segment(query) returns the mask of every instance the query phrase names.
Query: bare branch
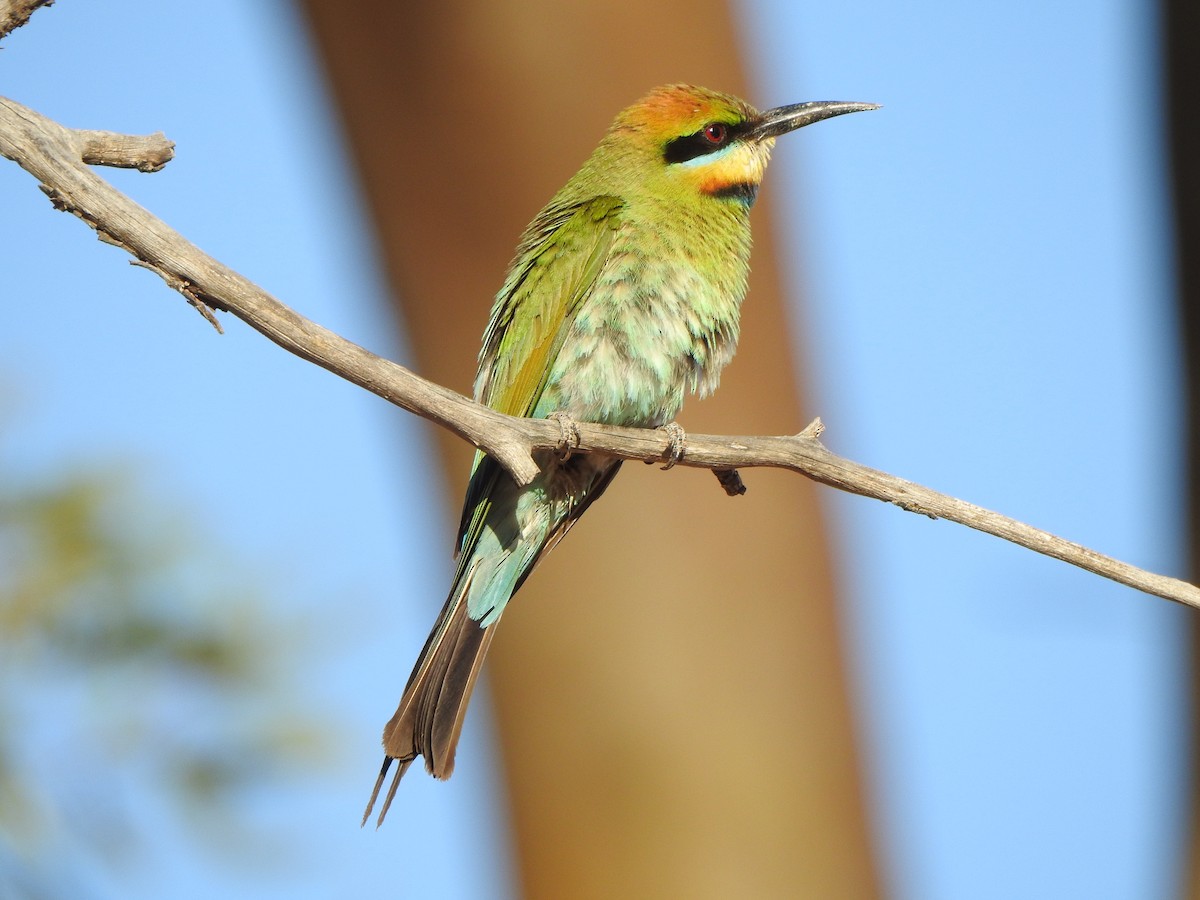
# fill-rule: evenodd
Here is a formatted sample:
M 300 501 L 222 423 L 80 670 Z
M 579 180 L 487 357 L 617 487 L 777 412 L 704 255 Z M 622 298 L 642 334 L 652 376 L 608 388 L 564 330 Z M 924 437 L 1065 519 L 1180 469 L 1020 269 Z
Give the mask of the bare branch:
M 214 309 L 232 313 L 282 347 L 456 433 L 497 459 L 521 483 L 528 483 L 538 471 L 519 423 L 445 388 L 433 384 L 302 317 L 234 271 L 216 261 L 90 170 L 84 162 L 85 137 L 11 100 L 0 98 L 0 154 L 11 159 L 35 177 L 56 208 L 72 213 L 96 230 L 104 241 L 122 248 L 161 277 L 199 310 Z
M 825 428 L 818 418 L 798 435 L 780 437 L 687 435 L 686 446 L 677 465 L 711 469 L 719 473 L 733 468 L 772 467 L 790 470 L 840 490 L 894 504 L 905 511 L 958 523 L 1076 566 L 1138 590 L 1200 609 L 1200 588 L 1178 579 L 1153 574 L 987 509 L 832 454 L 815 436 Z M 580 424 L 577 452 L 600 452 L 624 458 L 658 462 L 669 447 L 669 438 L 660 431 Z M 537 420 L 527 420 L 536 450 L 556 447 L 559 437 L 555 425 Z
M 56 207 L 72 213 L 94 228 L 102 239 L 131 253 L 139 264 L 154 271 L 216 325 L 212 309 L 229 312 L 291 352 L 457 434 L 497 459 L 519 483 L 526 484 L 540 471 L 533 454 L 564 452 L 564 426 L 561 421 L 510 418 L 423 379 L 302 317 L 235 272 L 208 256 L 91 171 L 84 162 L 153 161 L 160 167 L 169 157 L 154 156 L 170 145 L 161 135 L 119 141 L 105 133 L 71 131 L 12 101 L 0 97 L 0 152 L 36 177 Z M 1150 573 L 983 508 L 836 456 L 819 443 L 822 423 L 817 419 L 798 435 L 777 437 L 682 436 L 664 429 L 631 429 L 572 422 L 568 447 L 572 452 L 599 452 L 623 458 L 712 469 L 728 494 L 744 493 L 738 468 L 771 467 L 789 469 L 837 489 L 895 504 L 906 511 L 957 522 L 1148 593 L 1200 609 L 1200 588 L 1179 580 Z M 126 148 L 97 153 L 96 146 Z
M 53 0 L 0 0 L 0 40 L 4 39 L 8 34 L 25 24 L 33 13 L 40 7 L 52 5 Z
M 128 135 L 103 131 L 75 131 L 76 139 L 80 143 L 82 161 L 86 164 L 124 168 L 133 168 L 146 173 L 160 171 L 174 156 L 174 142 L 168 140 L 162 132 L 144 136 Z

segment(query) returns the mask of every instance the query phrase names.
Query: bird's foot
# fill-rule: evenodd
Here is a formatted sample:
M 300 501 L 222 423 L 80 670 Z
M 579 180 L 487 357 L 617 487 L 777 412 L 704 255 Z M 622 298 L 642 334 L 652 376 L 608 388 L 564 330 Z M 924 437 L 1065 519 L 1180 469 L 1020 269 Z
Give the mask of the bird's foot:
M 549 414 L 546 418 L 556 420 L 560 427 L 560 441 L 557 447 L 560 462 L 565 462 L 570 459 L 574 451 L 579 448 L 581 441 L 580 429 L 577 421 L 567 413 L 560 411 L 556 411 Z
M 668 470 L 682 460 L 685 454 L 686 446 L 686 435 L 684 429 L 675 422 L 670 422 L 660 428 L 667 433 L 668 443 L 662 456 L 663 465 L 662 470 Z

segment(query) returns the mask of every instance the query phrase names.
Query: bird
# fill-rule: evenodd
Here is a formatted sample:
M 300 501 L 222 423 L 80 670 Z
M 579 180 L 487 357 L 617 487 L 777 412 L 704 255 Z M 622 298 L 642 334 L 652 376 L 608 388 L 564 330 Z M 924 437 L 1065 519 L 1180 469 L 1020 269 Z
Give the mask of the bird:
M 776 137 L 826 118 L 879 108 L 874 103 L 816 100 L 759 111 L 738 97 L 692 85 L 674 84 L 656 88 L 618 114 L 592 154 L 525 229 L 492 307 L 479 354 L 475 400 L 507 415 L 540 418 L 559 417 L 565 433 L 575 421 L 648 428 L 669 427 L 675 455 L 682 451 L 676 419 L 687 394 L 709 395 L 735 352 L 751 257 L 750 216 Z M 622 461 L 601 454 L 546 451 L 534 454 L 541 471 L 529 485 L 519 486 L 495 460 L 479 451 L 474 458 L 458 531 L 455 571 L 447 599 L 418 658 L 398 706 L 383 732 L 384 760 L 362 820 L 365 826 L 393 763 L 398 766 L 376 821 L 382 824 L 405 772 L 419 755 L 434 778 L 449 778 L 470 695 L 504 609 L 541 558 L 557 544 L 618 474 Z

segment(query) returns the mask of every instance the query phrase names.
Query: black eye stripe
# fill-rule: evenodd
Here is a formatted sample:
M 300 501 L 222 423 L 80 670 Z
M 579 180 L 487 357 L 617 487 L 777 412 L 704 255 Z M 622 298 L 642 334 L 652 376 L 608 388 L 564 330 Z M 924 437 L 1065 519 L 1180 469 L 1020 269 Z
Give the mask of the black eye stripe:
M 707 123 L 700 131 L 671 140 L 665 146 L 663 152 L 664 161 L 669 164 L 681 163 L 722 149 L 734 141 L 744 129 L 740 123 Z M 723 126 L 725 131 L 724 139 L 715 143 L 705 134 L 708 124 L 718 124 Z

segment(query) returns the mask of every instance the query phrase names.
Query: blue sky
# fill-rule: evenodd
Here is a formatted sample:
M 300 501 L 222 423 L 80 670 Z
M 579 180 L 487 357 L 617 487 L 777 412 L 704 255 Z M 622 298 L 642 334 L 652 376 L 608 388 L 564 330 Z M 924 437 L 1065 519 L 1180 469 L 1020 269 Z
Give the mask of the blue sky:
M 797 7 L 765 3 L 753 6 L 751 33 L 763 49 L 763 84 L 803 83 L 805 96 L 863 96 L 886 106 L 844 145 L 832 129 L 808 135 L 799 153 L 780 152 L 773 174 L 789 194 L 778 215 L 793 224 L 804 251 L 793 280 L 811 290 L 812 362 L 829 445 L 846 455 L 997 509 L 1145 567 L 1181 575 L 1177 393 L 1152 8 L 1130 3 L 1019 4 L 992 9 L 977 5 L 867 3 L 805 10 L 804 27 L 771 28 Z M 973 533 L 850 498 L 835 498 L 850 582 L 858 675 L 890 875 L 903 897 L 1159 897 L 1170 891 L 1180 823 L 1182 611 Z
M 810 336 L 803 361 L 833 451 L 1002 511 L 1152 570 L 1182 575 L 1178 391 L 1152 6 L 1112 0 L 1055 4 L 802 4 L 757 0 L 741 5 L 760 107 L 816 98 L 880 101 L 883 111 L 807 130 L 777 147 L 763 211 L 788 229 L 786 274 L 808 303 L 795 314 Z M 501 812 L 493 806 L 485 704 L 475 704 L 453 782 L 414 778 L 404 786 L 412 827 L 359 832 L 356 821 L 378 762 L 378 736 L 445 587 L 453 522 L 439 507 L 442 485 L 429 478 L 428 432 L 412 418 L 278 350 L 233 321 L 219 338 L 186 304 L 68 216 L 54 214 L 28 175 L 0 165 L 0 238 L 7 249 L 0 312 L 0 381 L 15 398 L 13 454 L 29 474 L 100 456 L 133 459 L 164 506 L 184 509 L 266 583 L 284 615 L 319 634 L 298 691 L 332 719 L 333 762 L 325 773 L 248 800 L 248 814 L 275 829 L 292 851 L 279 866 L 217 864 L 144 797 L 155 856 L 111 871 L 69 846 L 79 876 L 102 896 L 322 897 L 387 887 L 394 896 L 497 897 L 514 891 Z M 839 531 L 855 674 L 887 881 L 899 898 L 1160 898 L 1172 889 L 1182 813 L 1184 611 L 972 532 L 831 492 L 826 499 Z M 138 1 L 124 5 L 61 2 L 5 42 L 3 93 L 71 126 L 169 134 L 178 157 L 159 175 L 105 175 L 198 244 L 315 320 L 401 362 L 407 352 L 390 316 L 353 179 L 304 35 L 288 4 L 217 1 L 197 9 Z M 96 70 L 98 54 L 127 68 Z

